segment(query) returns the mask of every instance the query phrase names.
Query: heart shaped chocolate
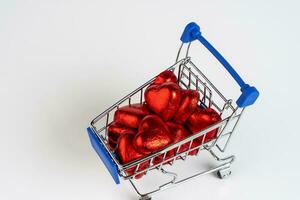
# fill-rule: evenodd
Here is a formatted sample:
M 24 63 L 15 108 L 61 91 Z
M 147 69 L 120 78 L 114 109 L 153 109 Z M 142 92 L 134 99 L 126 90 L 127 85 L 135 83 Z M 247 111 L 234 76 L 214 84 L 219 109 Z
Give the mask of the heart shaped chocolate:
M 167 71 L 164 71 L 158 75 L 155 79 L 152 84 L 160 84 L 168 82 L 177 83 L 177 78 L 175 74 L 171 71 L 169 70 L 165 70 Z
M 197 106 L 199 99 L 199 94 L 196 90 L 192 90 L 188 89 L 190 90 L 182 90 L 181 93 L 181 99 L 178 110 L 177 111 L 173 119 L 174 122 L 181 124 L 183 124 L 195 110 Z
M 196 148 L 196 149 L 193 150 L 188 153 L 188 155 L 194 156 L 192 155 L 197 155 L 198 151 L 199 153 L 199 148 L 197 148 L 195 147 L 199 147 L 202 143 L 202 140 L 203 136 L 201 136 L 199 137 L 194 139 L 191 146 L 191 149 Z
M 113 140 L 109 138 L 108 139 L 108 145 L 110 150 L 113 151 L 114 151 L 117 146 L 117 143 Z
M 220 116 L 215 110 L 211 108 L 207 108 L 203 109 L 204 108 L 197 107 L 194 112 L 188 119 L 186 122 L 187 127 L 195 134 L 203 130 L 209 126 L 218 122 L 221 121 L 221 117 Z M 204 143 L 205 143 L 212 140 L 213 139 L 217 136 L 218 129 L 215 129 L 205 134 L 205 136 Z M 203 138 L 202 137 L 198 139 L 201 140 L 201 143 Z
M 122 135 L 131 134 L 129 135 L 134 135 L 138 132 L 136 130 L 122 125 L 118 123 L 114 122 L 112 122 L 108 128 L 108 141 L 111 148 L 114 149 L 116 146 L 118 142 L 119 137 Z
M 140 164 L 138 169 L 137 171 L 139 172 L 148 168 L 150 163 L 149 161 L 146 161 Z M 135 167 L 132 167 L 127 170 L 126 171 L 127 174 L 130 175 L 134 174 L 136 170 L 137 166 L 133 166 Z M 145 175 L 147 173 L 145 172 L 141 172 L 134 176 L 135 179 L 139 179 Z
M 156 85 L 152 85 L 147 88 L 144 95 L 145 95 L 145 100 L 147 104 L 148 107 L 154 112 L 160 116 L 166 121 L 167 121 L 171 120 L 175 113 L 178 108 L 180 101 L 181 97 L 181 93 L 180 88 L 177 84 L 173 83 L 162 83 L 164 84 Z
M 192 134 L 182 126 L 182 125 L 171 122 L 168 122 L 166 123 L 169 129 L 173 135 L 173 139 L 174 139 L 173 143 L 176 143 L 186 138 Z M 188 150 L 189 146 L 189 142 L 182 144 L 179 148 L 178 153 L 181 153 L 187 150 Z M 172 150 L 168 152 L 167 151 L 167 155 L 172 156 L 176 153 L 178 148 Z
M 173 137 L 173 143 L 176 143 L 186 138 L 191 135 L 191 133 L 181 125 L 173 122 L 167 122 L 166 124 L 168 127 Z M 179 151 L 178 148 L 178 147 L 171 150 L 167 152 L 164 160 L 168 159 L 172 157 L 177 153 L 181 153 L 188 150 L 189 146 L 190 143 L 188 142 L 181 145 L 180 144 Z M 161 163 L 163 160 L 163 156 L 164 156 L 163 154 L 154 158 L 154 159 L 153 163 L 156 164 Z M 164 163 L 165 164 L 169 162 Z M 178 150 L 178 152 L 176 151 Z
M 120 161 L 121 164 L 125 164 L 130 162 L 141 158 L 145 156 L 147 156 L 146 155 L 139 152 L 134 148 L 133 143 L 134 136 L 132 135 L 122 135 L 119 139 L 118 144 L 117 153 L 119 157 Z M 149 161 L 144 161 L 146 162 L 141 163 L 138 170 L 136 171 L 140 171 L 147 168 L 149 165 Z M 128 175 L 132 175 L 136 170 L 137 166 L 134 166 L 125 171 Z M 140 178 L 146 173 L 141 173 L 137 175 L 136 174 L 135 178 Z
M 141 122 L 139 126 L 138 132 L 133 141 L 133 144 L 136 149 L 140 152 L 144 154 L 149 154 L 160 150 L 164 148 L 173 142 L 173 137 L 169 130 L 167 126 L 162 120 L 162 119 L 155 115 L 147 115 Z
M 149 114 L 149 112 L 145 105 L 143 104 L 132 104 L 127 106 L 121 107 L 116 111 L 114 117 L 114 121 L 125 126 L 133 128 L 138 128 L 140 122 L 143 118 L 145 116 Z

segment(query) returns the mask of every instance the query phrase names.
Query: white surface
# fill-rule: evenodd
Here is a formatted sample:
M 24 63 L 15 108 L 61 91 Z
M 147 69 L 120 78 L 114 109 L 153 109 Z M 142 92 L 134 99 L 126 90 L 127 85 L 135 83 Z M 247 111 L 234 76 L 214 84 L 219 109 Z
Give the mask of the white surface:
M 185 25 L 192 20 L 201 24 L 203 34 L 212 42 L 237 69 L 244 79 L 255 85 L 261 92 L 261 96 L 255 105 L 247 110 L 228 151 L 237 154 L 237 159 L 233 166 L 233 175 L 225 181 L 217 179 L 210 175 L 180 186 L 165 193 L 158 194 L 155 199 L 259 199 L 298 199 L 297 192 L 299 185 L 299 151 L 297 146 L 300 139 L 298 127 L 299 115 L 299 17 L 299 3 L 295 1 L 205 1 L 160 1 L 156 3 L 152 1 L 74 1 L 15 1 L 1 0 L 0 5 L 0 116 L 1 129 L 0 152 L 0 199 L 137 199 L 129 183 L 123 182 L 117 187 L 91 147 L 85 130 L 90 120 L 114 102 L 173 62 L 179 43 L 179 37 Z M 211 78 L 218 83 L 227 80 L 227 84 L 219 85 L 233 94 L 238 94 L 237 87 L 232 87 L 233 82 L 227 75 L 215 76 L 215 72 L 222 69 L 215 67 L 213 61 L 206 69 Z M 200 45 L 195 43 L 195 54 Z

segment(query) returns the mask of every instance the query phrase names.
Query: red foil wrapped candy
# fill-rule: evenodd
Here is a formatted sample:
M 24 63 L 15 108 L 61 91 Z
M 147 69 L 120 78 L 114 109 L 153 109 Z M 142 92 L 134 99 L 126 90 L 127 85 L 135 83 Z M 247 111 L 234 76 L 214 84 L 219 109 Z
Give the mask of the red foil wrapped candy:
M 182 125 L 171 122 L 168 122 L 166 123 L 169 128 L 169 129 L 173 135 L 174 140 L 173 143 L 176 143 L 186 138 L 192 134 L 182 126 Z M 189 146 L 189 142 L 188 142 L 181 145 L 178 151 L 178 153 L 181 153 L 187 150 L 188 150 Z M 174 156 L 177 151 L 178 148 L 174 148 L 176 149 L 170 150 L 171 151 L 167 152 L 167 156 L 170 157 Z
M 173 137 L 169 130 L 167 126 L 162 120 L 162 119 L 155 115 L 148 115 L 142 120 L 138 130 L 138 132 L 133 141 L 134 147 L 140 152 L 144 154 L 149 154 L 162 149 L 167 146 L 173 142 Z
M 196 90 L 192 90 L 188 89 L 190 90 L 182 90 L 181 93 L 181 101 L 178 109 L 173 119 L 174 122 L 181 124 L 183 124 L 195 110 L 197 106 L 199 99 L 199 94 Z
M 132 135 L 123 135 L 119 138 L 117 152 L 120 159 L 121 164 L 125 164 L 130 162 L 141 158 L 146 156 L 146 155 L 139 152 L 134 148 L 133 143 L 134 136 Z M 136 171 L 140 171 L 146 169 L 148 166 L 149 168 L 149 161 L 144 161 L 146 162 L 141 163 L 138 170 Z M 125 171 L 128 175 L 132 175 L 135 171 L 137 167 L 138 166 L 134 166 Z M 146 173 L 142 173 L 137 175 L 136 174 L 135 178 L 140 178 Z
M 147 88 L 145 92 L 145 100 L 146 102 L 148 107 L 154 112 L 160 116 L 166 121 L 168 121 L 172 119 L 178 108 L 180 102 L 181 96 L 181 90 L 179 86 L 177 84 L 173 83 L 162 83 L 164 84 L 156 85 L 152 85 Z
M 173 143 L 176 143 L 182 140 L 191 135 L 191 133 L 181 125 L 173 122 L 168 122 L 166 123 L 173 137 Z M 174 157 L 178 149 L 178 153 L 181 153 L 189 149 L 189 142 L 186 143 L 182 144 L 179 148 L 175 148 L 171 150 L 166 153 L 165 159 L 164 158 L 164 154 L 158 156 L 154 158 L 153 163 L 156 164 L 160 163 L 164 160 Z M 163 163 L 166 164 L 170 162 L 168 162 Z
M 168 82 L 177 83 L 177 78 L 175 74 L 171 71 L 169 70 L 165 70 L 167 71 L 164 71 L 158 75 L 155 79 L 152 84 L 160 84 Z
M 121 135 L 127 135 L 125 134 L 134 135 L 138 132 L 136 130 L 125 126 L 115 122 L 112 122 L 108 129 L 108 139 L 110 147 L 113 149 L 117 146 L 118 140 Z
M 209 126 L 222 120 L 220 116 L 215 110 L 211 108 L 207 108 L 203 109 L 199 107 L 197 107 L 195 111 L 188 119 L 186 123 L 186 124 L 192 133 L 197 133 L 203 130 Z M 204 142 L 205 143 L 213 139 L 217 136 L 218 129 L 217 128 L 207 133 L 205 137 Z M 203 137 L 199 138 L 202 142 Z
M 138 128 L 140 122 L 143 118 L 145 116 L 149 114 L 149 112 L 145 105 L 143 104 L 132 104 L 127 106 L 121 107 L 116 111 L 114 117 L 114 121 L 125 126 L 133 128 Z

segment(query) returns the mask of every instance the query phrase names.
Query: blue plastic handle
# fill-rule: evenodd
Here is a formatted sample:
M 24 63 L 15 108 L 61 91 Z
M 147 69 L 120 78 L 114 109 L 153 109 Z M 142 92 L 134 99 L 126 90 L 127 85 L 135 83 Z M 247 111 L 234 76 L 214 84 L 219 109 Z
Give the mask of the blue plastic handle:
M 197 40 L 201 42 L 215 57 L 225 68 L 229 73 L 235 80 L 239 85 L 242 93 L 236 102 L 239 107 L 243 108 L 248 106 L 254 104 L 259 95 L 259 91 L 254 87 L 247 84 L 246 84 L 236 71 L 234 69 L 217 50 L 203 37 L 201 33 L 200 28 L 196 23 L 192 22 L 186 26 L 182 35 L 180 39 L 183 43 L 188 43 Z
M 89 127 L 87 130 L 91 143 L 94 149 L 97 153 L 103 162 L 110 173 L 116 184 L 119 184 L 120 182 L 117 167 L 116 165 L 105 148 L 103 143 L 101 141 L 97 136 L 93 130 Z

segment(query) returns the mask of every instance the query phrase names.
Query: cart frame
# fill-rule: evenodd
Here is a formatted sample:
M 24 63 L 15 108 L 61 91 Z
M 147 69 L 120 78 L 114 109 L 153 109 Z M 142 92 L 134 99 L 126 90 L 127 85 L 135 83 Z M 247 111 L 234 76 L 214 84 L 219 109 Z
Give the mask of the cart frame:
M 227 178 L 231 173 L 230 167 L 235 159 L 235 155 L 225 156 L 225 151 L 246 107 L 252 105 L 258 97 L 259 93 L 256 88 L 248 85 L 242 79 L 232 67 L 212 45 L 202 36 L 199 26 L 192 22 L 187 25 L 181 37 L 182 44 L 180 45 L 175 64 L 166 69 L 172 71 L 177 75 L 178 83 L 182 88 L 196 90 L 202 95 L 198 106 L 205 107 L 212 107 L 221 115 L 222 120 L 208 127 L 204 130 L 190 136 L 181 141 L 167 147 L 162 150 L 149 155 L 145 157 L 123 165 L 119 162 L 116 154 L 109 148 L 108 143 L 107 129 L 112 121 L 113 113 L 122 105 L 130 105 L 133 103 L 142 103 L 143 99 L 144 91 L 155 78 L 153 78 L 123 98 L 92 120 L 88 129 L 88 133 L 93 147 L 100 157 L 117 184 L 120 183 L 119 177 L 130 181 L 134 189 L 140 197 L 140 200 L 148 200 L 155 194 L 159 192 L 175 186 L 205 174 L 217 172 L 217 175 L 221 178 Z M 242 94 L 235 103 L 232 99 L 227 99 L 193 62 L 189 56 L 189 50 L 193 40 L 199 40 L 215 57 L 220 62 L 236 81 L 240 85 Z M 173 165 L 176 160 L 186 161 L 190 152 L 197 150 L 198 153 L 203 150 L 207 150 L 215 160 L 219 161 L 218 165 L 210 169 L 202 171 L 179 180 L 176 173 L 164 169 L 165 164 Z M 150 191 L 142 192 L 134 182 L 134 177 L 140 174 L 151 173 L 150 170 L 158 170 L 164 174 L 171 177 L 170 181 L 161 184 L 156 188 Z M 214 129 L 218 129 L 217 137 L 208 142 L 204 142 L 207 133 Z M 166 158 L 167 151 L 178 148 L 174 157 Z M 202 136 L 202 142 L 200 146 L 192 147 L 193 141 Z M 189 144 L 188 150 L 179 153 L 180 146 L 187 143 Z M 184 44 L 187 44 L 186 52 L 184 58 L 179 59 Z M 125 171 L 135 166 L 135 173 L 128 175 Z M 162 156 L 162 162 L 153 164 L 153 161 L 158 156 Z M 150 162 L 147 168 L 140 170 L 140 165 L 146 162 Z

